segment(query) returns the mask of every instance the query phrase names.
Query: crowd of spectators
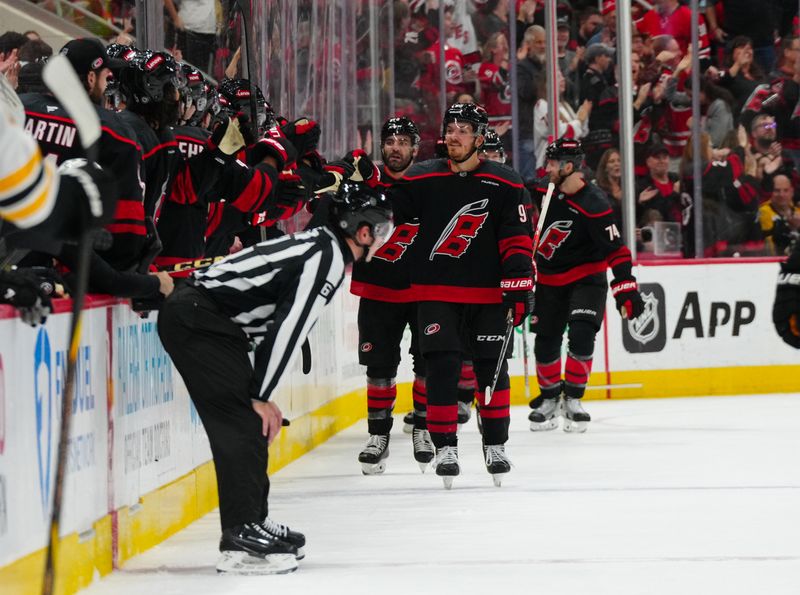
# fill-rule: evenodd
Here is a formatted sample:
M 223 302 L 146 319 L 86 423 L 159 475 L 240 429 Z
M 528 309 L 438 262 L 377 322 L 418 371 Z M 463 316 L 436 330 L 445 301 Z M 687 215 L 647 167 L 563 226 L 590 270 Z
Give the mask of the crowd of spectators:
M 800 41 L 792 25 L 797 13 L 796 1 L 707 0 L 701 3 L 698 55 L 702 70 L 699 89 L 702 118 L 703 230 L 705 256 L 780 254 L 798 235 L 800 220 L 791 208 L 800 178 L 796 170 L 800 153 L 800 85 Z M 438 133 L 438 105 L 466 97 L 484 105 L 524 181 L 531 183 L 542 174 L 543 152 L 551 129 L 546 90 L 544 0 L 474 0 L 470 2 L 444 2 L 446 97 L 442 103 L 438 85 L 439 1 L 394 1 L 397 109 L 418 121 L 423 132 L 423 154 L 431 155 Z M 633 2 L 632 62 L 636 183 L 636 224 L 644 253 L 694 256 L 691 82 L 691 9 L 682 0 L 655 0 L 650 11 Z M 586 167 L 620 214 L 619 101 L 615 0 L 559 0 L 557 5 L 558 91 L 558 135 L 581 139 L 587 153 Z M 517 54 L 516 89 L 511 88 L 509 2 L 515 2 Z M 511 97 L 517 94 L 519 148 L 511 145 Z M 477 55 L 460 51 L 464 38 L 476 41 Z

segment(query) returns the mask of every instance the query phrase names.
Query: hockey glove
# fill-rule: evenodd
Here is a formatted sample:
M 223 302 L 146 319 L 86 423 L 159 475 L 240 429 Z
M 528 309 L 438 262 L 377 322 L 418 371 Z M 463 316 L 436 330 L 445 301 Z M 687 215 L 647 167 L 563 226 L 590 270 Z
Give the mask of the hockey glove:
M 84 229 L 98 229 L 110 221 L 114 214 L 118 197 L 118 187 L 113 176 L 95 163 L 90 163 L 84 159 L 69 159 L 60 165 L 58 171 L 64 188 L 74 184 L 75 196 L 79 197 L 80 213 L 83 220 L 80 226 Z
M 338 189 L 342 181 L 351 178 L 355 172 L 355 168 L 353 164 L 345 160 L 330 162 L 324 166 L 324 172 L 318 179 L 314 190 L 315 194 L 327 193 L 328 192 L 335 193 Z
M 535 299 L 533 289 L 533 283 L 531 278 L 522 278 L 520 279 L 502 279 L 501 284 L 503 309 L 505 313 L 511 311 L 513 319 L 513 326 L 519 326 L 530 313 L 534 311 Z
M 13 306 L 18 309 L 21 319 L 27 324 L 34 326 L 44 323 L 51 310 L 51 302 L 50 297 L 42 287 L 42 280 L 31 271 L 23 269 L 16 269 L 9 271 L 0 271 L 0 303 L 5 303 Z
M 253 164 L 257 164 L 261 162 L 266 158 L 271 157 L 276 161 L 276 170 L 280 172 L 293 167 L 297 158 L 297 152 L 291 142 L 284 138 L 274 138 L 266 137 L 258 140 L 253 147 L 249 148 L 251 152 L 250 159 Z
M 800 349 L 800 242 L 797 242 L 793 252 L 788 261 L 781 265 L 781 272 L 778 277 L 775 302 L 773 308 L 773 322 L 777 332 L 784 341 L 791 346 Z
M 227 156 L 232 156 L 238 153 L 245 145 L 245 140 L 240 129 L 238 120 L 228 118 L 226 121 L 218 125 L 207 142 L 207 148 L 212 151 L 217 150 L 221 153 Z
M 318 123 L 307 118 L 302 118 L 289 123 L 281 124 L 280 129 L 285 136 L 294 145 L 297 150 L 299 155 L 305 155 L 317 149 L 321 133 Z
M 343 160 L 352 164 L 354 168 L 354 172 L 349 178 L 356 182 L 365 182 L 369 187 L 374 188 L 380 180 L 380 172 L 377 166 L 371 161 L 366 152 L 360 149 L 356 149 L 347 154 Z
M 276 202 L 282 205 L 288 205 L 293 206 L 298 205 L 308 199 L 306 189 L 300 176 L 294 173 L 281 172 L 278 177 L 278 184 L 276 190 Z
M 611 283 L 611 291 L 616 303 L 617 308 L 623 318 L 630 319 L 638 318 L 644 312 L 644 302 L 639 292 L 636 280 L 631 278 L 615 280 Z

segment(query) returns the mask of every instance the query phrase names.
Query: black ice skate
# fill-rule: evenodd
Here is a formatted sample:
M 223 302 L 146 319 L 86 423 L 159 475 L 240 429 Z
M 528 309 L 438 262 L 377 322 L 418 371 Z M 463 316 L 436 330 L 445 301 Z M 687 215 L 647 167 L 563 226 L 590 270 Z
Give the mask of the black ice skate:
M 563 402 L 564 428 L 564 432 L 577 433 L 582 433 L 586 431 L 591 418 L 589 414 L 584 410 L 581 404 L 581 400 L 576 398 L 565 398 Z
M 270 533 L 258 523 L 253 522 L 224 530 L 220 543 L 221 557 L 216 566 L 217 572 L 222 573 L 249 575 L 284 574 L 295 571 L 298 567 L 297 560 L 298 551 L 295 546 L 276 537 Z
M 459 426 L 463 425 L 469 422 L 471 415 L 472 411 L 471 402 L 466 402 L 458 401 L 457 406 L 458 406 L 457 415 L 457 422 Z
M 287 526 L 277 522 L 268 517 L 263 520 L 260 526 L 275 537 L 294 546 L 297 550 L 296 560 L 301 560 L 305 557 L 304 548 L 306 541 L 305 536 L 301 533 L 292 530 Z
M 560 409 L 558 396 L 553 398 L 543 398 L 538 405 L 529 415 L 530 427 L 531 431 L 548 431 L 557 428 L 559 424 Z
M 384 472 L 386 467 L 386 459 L 389 455 L 388 445 L 389 443 L 389 435 L 381 435 L 371 434 L 364 448 L 359 454 L 358 459 L 361 464 L 363 475 L 369 475 L 380 474 Z
M 414 428 L 414 413 L 415 412 L 411 411 L 404 416 L 403 421 L 404 424 L 403 429 L 404 433 L 411 434 Z
M 434 458 L 434 448 L 429 431 L 415 428 L 412 433 L 412 437 L 414 456 L 415 460 L 419 463 L 420 468 L 423 473 Z
M 506 454 L 504 445 L 489 445 L 483 444 L 484 457 L 487 470 L 492 476 L 494 484 L 497 488 L 501 486 L 503 475 L 510 472 L 511 468 L 511 464 Z
M 436 450 L 436 458 L 434 464 L 436 475 L 441 476 L 443 480 L 445 489 L 451 489 L 454 477 L 460 475 L 460 466 L 458 460 L 458 450 L 457 446 L 445 446 Z

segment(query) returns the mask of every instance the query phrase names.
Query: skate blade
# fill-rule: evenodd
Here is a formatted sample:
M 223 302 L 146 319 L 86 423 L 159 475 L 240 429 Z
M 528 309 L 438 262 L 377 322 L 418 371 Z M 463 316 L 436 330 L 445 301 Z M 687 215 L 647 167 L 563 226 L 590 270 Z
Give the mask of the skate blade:
M 222 574 L 255 575 L 286 574 L 295 571 L 298 567 L 297 560 L 293 554 L 272 554 L 262 557 L 253 556 L 246 552 L 234 551 L 222 552 L 216 567 L 217 572 Z
M 418 464 L 422 473 L 424 474 L 430 464 L 430 462 L 422 462 L 418 461 Z
M 384 473 L 386 466 L 386 461 L 381 461 L 375 464 L 367 463 L 361 463 L 362 471 L 362 475 L 375 475 Z
M 299 549 L 298 547 L 297 553 L 295 557 L 298 561 L 302 560 L 305 558 L 305 554 L 304 547 L 300 547 Z
M 550 431 L 558 428 L 559 424 L 559 417 L 555 417 L 545 422 L 530 422 L 530 430 L 535 432 L 538 431 Z
M 454 476 L 443 476 L 442 478 L 444 486 L 444 488 L 448 490 L 452 489 L 453 482 L 454 478 Z
M 495 487 L 502 487 L 502 481 L 505 474 L 492 474 L 493 483 Z
M 568 433 L 584 433 L 588 428 L 588 422 L 582 421 L 574 421 L 565 419 L 563 430 Z

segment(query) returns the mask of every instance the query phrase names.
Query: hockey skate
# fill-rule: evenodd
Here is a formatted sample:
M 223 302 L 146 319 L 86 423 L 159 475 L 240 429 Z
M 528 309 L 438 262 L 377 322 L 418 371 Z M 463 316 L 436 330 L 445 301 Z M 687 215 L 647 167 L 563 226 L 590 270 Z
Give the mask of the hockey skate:
M 403 421 L 403 429 L 404 433 L 411 434 L 414 428 L 414 413 L 415 412 L 411 411 L 404 416 Z
M 434 458 L 434 447 L 428 430 L 418 429 L 414 428 L 412 437 L 414 456 L 415 460 L 419 463 L 420 468 L 423 473 Z
M 487 470 L 492 476 L 495 487 L 501 487 L 503 476 L 511 471 L 511 463 L 506 454 L 504 445 L 489 445 L 483 444 L 484 457 Z
M 458 450 L 457 446 L 445 446 L 436 450 L 436 458 L 434 464 L 436 475 L 441 476 L 446 489 L 451 489 L 454 477 L 460 475 L 460 466 L 458 460 Z
M 586 431 L 591 418 L 589 414 L 584 410 L 581 404 L 581 400 L 576 398 L 564 398 L 563 403 L 563 408 L 564 424 L 563 431 L 573 433 L 582 433 Z
M 304 534 L 292 530 L 287 526 L 277 522 L 267 517 L 261 523 L 261 527 L 265 529 L 271 535 L 293 546 L 297 549 L 296 560 L 302 560 L 305 556 L 304 548 L 306 541 Z
M 216 566 L 217 572 L 245 575 L 285 574 L 294 571 L 298 568 L 297 559 L 298 551 L 296 547 L 274 536 L 258 523 L 253 522 L 224 530 L 220 543 L 221 557 Z
M 466 402 L 458 401 L 457 422 L 459 427 L 469 422 L 472 412 L 471 403 Z
M 389 435 L 383 435 L 371 434 L 364 448 L 359 454 L 358 459 L 362 467 L 362 473 L 365 475 L 372 475 L 384 473 L 386 466 L 386 459 L 389 455 L 388 445 L 389 443 Z
M 559 396 L 552 398 L 543 398 L 538 405 L 529 415 L 530 427 L 530 431 L 549 431 L 557 428 L 559 424 L 560 407 L 559 402 Z

